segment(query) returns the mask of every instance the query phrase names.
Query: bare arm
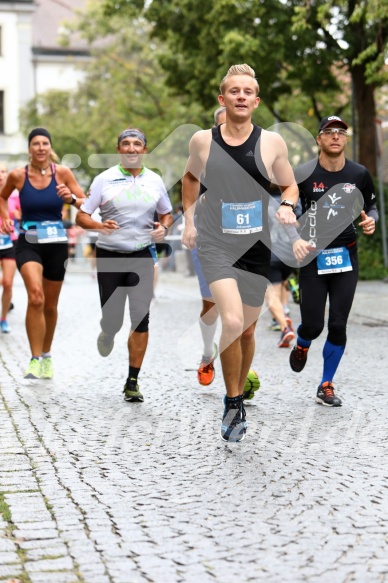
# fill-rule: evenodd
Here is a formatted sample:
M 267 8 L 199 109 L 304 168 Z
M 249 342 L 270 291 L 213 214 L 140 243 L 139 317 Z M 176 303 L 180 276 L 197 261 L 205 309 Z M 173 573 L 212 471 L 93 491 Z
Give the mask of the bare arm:
M 164 214 L 158 214 L 158 221 L 154 223 L 155 228 L 153 232 L 152 231 L 152 236 L 155 242 L 162 242 L 167 233 L 166 227 L 170 227 L 173 222 L 173 218 L 171 213 Z
M 60 165 L 57 169 L 58 182 L 57 189 L 58 196 L 63 199 L 64 202 L 69 204 L 72 202 L 72 198 L 71 194 L 73 194 L 78 198 L 74 204 L 75 207 L 79 209 L 82 204 L 84 200 L 85 196 L 72 171 L 68 168 Z
M 203 158 L 204 152 L 210 142 L 211 136 L 209 130 L 196 133 L 191 139 L 189 149 L 189 158 L 186 167 L 184 176 L 182 180 L 182 198 L 185 220 L 185 226 L 182 239 L 182 243 L 190 249 L 195 249 L 196 229 L 194 223 L 194 218 L 195 208 L 198 198 L 200 190 L 200 177 L 204 170 L 204 165 Z
M 76 216 L 76 224 L 86 230 L 99 231 L 106 233 L 116 230 L 120 228 L 115 220 L 108 220 L 104 222 L 95 221 L 90 215 L 82 210 L 79 210 Z
M 9 197 L 15 189 L 20 189 L 21 186 L 20 181 L 20 168 L 15 170 L 11 171 L 7 178 L 6 183 L 3 188 L 0 195 L 0 216 L 2 220 L 2 231 L 8 234 L 13 232 L 14 221 L 9 217 L 8 206 L 7 202 Z
M 282 192 L 281 200 L 285 200 L 291 202 L 296 208 L 299 198 L 299 191 L 297 186 L 292 168 L 288 159 L 288 152 L 286 144 L 282 137 L 275 133 L 271 132 L 270 141 L 270 146 L 275 154 L 272 166 L 273 178 L 280 188 Z M 290 206 L 280 206 L 276 214 L 277 219 L 282 224 L 296 224 L 296 216 Z

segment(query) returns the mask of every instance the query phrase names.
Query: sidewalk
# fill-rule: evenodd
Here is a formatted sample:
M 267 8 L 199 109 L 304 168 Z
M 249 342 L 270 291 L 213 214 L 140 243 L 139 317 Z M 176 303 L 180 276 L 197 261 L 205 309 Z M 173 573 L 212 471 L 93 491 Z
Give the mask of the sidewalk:
M 243 443 L 228 446 L 219 439 L 223 387 L 220 363 L 216 360 L 216 379 L 208 389 L 197 385 L 195 371 L 201 350 L 197 321 L 201 304 L 196 278 L 162 272 L 152 309 L 149 347 L 139 381 L 146 400 L 143 404 L 124 403 L 121 392 L 127 372 L 127 322 L 116 338 L 112 356 L 103 360 L 96 350 L 100 311 L 96 281 L 87 273 L 71 271 L 68 275 L 60 299 L 58 327 L 53 349 L 55 380 L 30 381 L 22 379 L 29 357 L 24 325 L 26 295 L 19 275 L 15 281 L 14 308 L 8 320 L 13 332 L 0 338 L 0 581 L 28 583 L 196 583 L 249 581 L 271 583 L 373 583 L 388 581 L 387 534 L 387 405 L 388 285 L 380 282 L 360 282 L 349 323 L 346 353 L 335 382 L 344 405 L 337 409 L 324 408 L 313 402 L 321 371 L 322 337 L 313 344 L 305 370 L 300 375 L 291 372 L 288 363 L 289 349 L 277 349 L 278 334 L 268 330 L 269 313 L 264 313 L 258 325 L 254 366 L 261 379 L 261 389 L 247 407 L 248 433 Z M 298 324 L 298 306 L 291 304 L 293 323 Z

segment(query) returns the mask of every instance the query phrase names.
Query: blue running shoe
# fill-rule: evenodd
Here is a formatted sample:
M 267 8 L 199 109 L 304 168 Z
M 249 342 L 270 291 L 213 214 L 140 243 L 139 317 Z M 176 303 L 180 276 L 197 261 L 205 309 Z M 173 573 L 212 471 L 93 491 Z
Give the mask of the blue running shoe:
M 224 412 L 221 427 L 221 436 L 224 441 L 233 442 L 238 442 L 244 439 L 246 432 L 247 426 L 245 410 L 243 404 L 243 395 L 231 398 L 225 396 L 223 400 L 224 406 Z
M 288 348 L 290 344 L 290 341 L 294 339 L 295 335 L 292 329 L 288 326 L 286 326 L 282 332 L 281 335 L 280 340 L 277 347 L 281 348 L 283 347 Z
M 11 329 L 8 324 L 6 320 L 2 320 L 0 323 L 1 332 L 4 333 L 8 333 L 12 330 Z

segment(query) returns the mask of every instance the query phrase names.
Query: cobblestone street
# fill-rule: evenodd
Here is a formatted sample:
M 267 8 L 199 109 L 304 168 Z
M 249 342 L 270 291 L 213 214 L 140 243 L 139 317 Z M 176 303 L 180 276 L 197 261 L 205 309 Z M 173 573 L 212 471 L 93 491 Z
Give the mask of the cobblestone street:
M 261 380 L 261 388 L 247 407 L 248 433 L 241 444 L 224 444 L 219 436 L 224 391 L 219 358 L 216 362 L 216 379 L 208 389 L 198 385 L 195 371 L 202 349 L 197 319 L 201 305 L 197 279 L 163 272 L 156 291 L 157 300 L 151 310 L 150 342 L 138 383 L 145 396 L 144 403 L 125 403 L 121 395 L 128 368 L 127 347 L 128 319 L 116 338 L 113 353 L 104 360 L 96 350 L 100 313 L 97 284 L 89 273 L 69 272 L 60 297 L 58 325 L 53 347 L 54 381 L 22 379 L 30 355 L 24 326 L 26 295 L 20 276 L 15 277 L 14 308 L 8 319 L 13 332 L 0 336 L 0 580 L 27 583 L 166 583 L 251 582 L 371 583 L 388 581 L 387 423 L 388 333 L 388 284 L 360 281 L 349 322 L 347 347 L 334 384 L 344 406 L 334 409 L 317 405 L 314 398 L 321 377 L 323 336 L 313 343 L 305 370 L 299 374 L 292 373 L 288 361 L 289 349 L 277 349 L 278 333 L 269 331 L 270 313 L 263 313 L 256 331 L 257 346 L 253 366 Z M 298 305 L 290 303 L 294 327 L 298 326 Z

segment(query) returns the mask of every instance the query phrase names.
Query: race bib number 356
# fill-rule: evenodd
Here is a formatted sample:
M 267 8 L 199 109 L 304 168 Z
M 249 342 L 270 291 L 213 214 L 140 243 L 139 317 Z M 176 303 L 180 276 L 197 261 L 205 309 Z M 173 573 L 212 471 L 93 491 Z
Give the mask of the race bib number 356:
M 339 273 L 353 270 L 348 249 L 344 246 L 339 248 L 329 249 L 322 250 L 317 257 L 318 274 L 322 274 Z

